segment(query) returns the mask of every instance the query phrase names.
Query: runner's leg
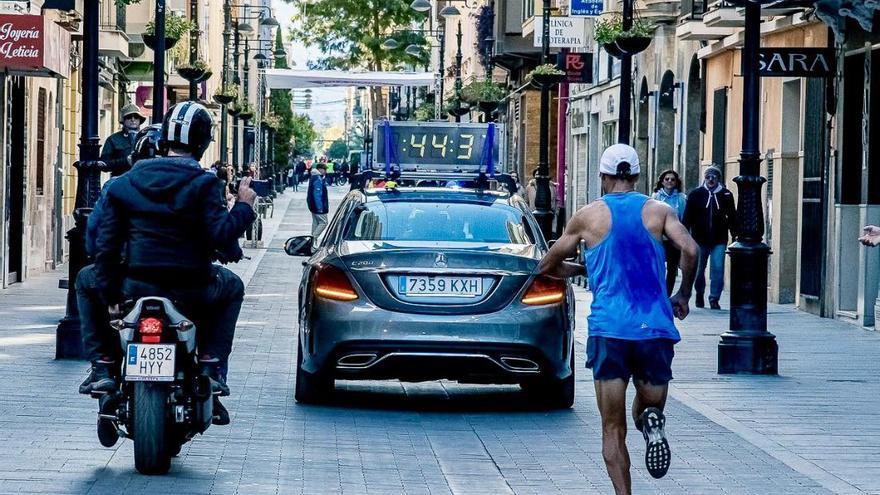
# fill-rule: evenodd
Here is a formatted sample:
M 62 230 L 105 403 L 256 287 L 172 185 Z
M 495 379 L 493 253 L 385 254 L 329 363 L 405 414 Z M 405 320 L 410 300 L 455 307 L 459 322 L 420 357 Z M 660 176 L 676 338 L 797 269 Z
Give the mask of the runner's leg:
M 602 433 L 603 455 L 608 473 L 617 495 L 631 495 L 630 458 L 625 442 L 626 436 L 626 413 L 625 409 L 627 381 L 622 379 L 594 380 L 598 406 L 602 421 Z

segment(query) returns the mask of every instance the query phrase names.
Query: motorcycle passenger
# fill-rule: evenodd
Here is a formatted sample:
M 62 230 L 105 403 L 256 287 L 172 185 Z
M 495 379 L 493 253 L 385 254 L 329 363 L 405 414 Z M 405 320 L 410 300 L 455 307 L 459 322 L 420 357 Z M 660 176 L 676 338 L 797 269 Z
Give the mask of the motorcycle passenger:
M 92 365 L 89 375 L 79 387 L 79 393 L 86 394 L 93 392 L 109 392 L 117 388 L 116 379 L 118 375 L 121 350 L 115 331 L 109 327 L 110 316 L 99 294 L 93 264 L 89 264 L 79 271 L 75 284 L 78 309 L 79 309 L 82 341 L 85 356 Z M 130 160 L 133 165 L 143 159 L 156 157 L 158 151 L 158 144 L 162 125 L 155 124 L 139 131 Z M 100 197 L 88 217 L 85 244 L 87 257 L 92 260 L 96 251 L 96 239 L 98 226 L 102 221 L 107 188 L 119 177 L 112 177 L 103 185 Z
M 230 394 L 223 373 L 232 345 L 236 322 L 243 302 L 244 286 L 240 278 L 229 270 L 213 263 L 217 251 L 227 252 L 255 219 L 253 205 L 257 195 L 250 187 L 250 178 L 242 179 L 235 205 L 228 211 L 218 195 L 220 178 L 201 169 L 198 162 L 212 140 L 213 121 L 206 107 L 188 100 L 172 107 L 165 116 L 162 128 L 162 147 L 166 156 L 142 161 L 108 188 L 102 221 L 98 229 L 95 268 L 100 297 L 112 312 L 119 312 L 119 303 L 145 296 L 165 296 L 181 304 L 180 309 L 196 323 L 198 355 L 203 374 L 210 378 L 214 391 L 222 395 Z M 214 395 L 215 424 L 228 424 L 228 414 Z M 122 245 L 126 244 L 126 266 L 120 268 Z

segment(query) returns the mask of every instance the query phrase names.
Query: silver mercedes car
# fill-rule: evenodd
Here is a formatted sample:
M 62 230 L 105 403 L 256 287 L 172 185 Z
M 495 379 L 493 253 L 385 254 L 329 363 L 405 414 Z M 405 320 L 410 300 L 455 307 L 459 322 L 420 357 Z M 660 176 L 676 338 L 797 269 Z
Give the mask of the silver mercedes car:
M 395 189 L 353 190 L 344 199 L 321 238 L 314 242 L 311 236 L 290 237 L 284 247 L 289 255 L 307 257 L 299 293 L 299 327 L 295 399 L 302 403 L 322 402 L 333 389 L 335 379 L 422 381 L 448 379 L 464 383 L 518 383 L 528 395 L 546 407 L 568 408 L 574 400 L 573 332 L 574 302 L 572 290 L 568 282 L 534 274 L 547 245 L 527 204 L 517 195 L 478 189 L 400 187 Z

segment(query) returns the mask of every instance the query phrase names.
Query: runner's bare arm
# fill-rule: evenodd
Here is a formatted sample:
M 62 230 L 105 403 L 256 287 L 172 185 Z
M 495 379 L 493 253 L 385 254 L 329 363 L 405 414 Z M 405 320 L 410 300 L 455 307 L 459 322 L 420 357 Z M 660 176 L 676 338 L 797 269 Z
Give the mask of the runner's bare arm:
M 686 297 L 690 297 L 696 273 L 696 268 L 698 252 L 698 246 L 683 225 L 678 219 L 676 212 L 672 209 L 668 209 L 664 225 L 664 234 L 675 246 L 681 253 L 680 267 L 682 271 L 681 293 Z
M 566 259 L 576 255 L 578 245 L 582 237 L 583 220 L 581 214 L 576 214 L 571 220 L 567 226 L 563 234 L 543 258 L 540 263 L 538 269 L 539 274 L 547 275 L 558 278 L 566 278 L 585 274 L 585 269 L 583 265 L 565 261 Z

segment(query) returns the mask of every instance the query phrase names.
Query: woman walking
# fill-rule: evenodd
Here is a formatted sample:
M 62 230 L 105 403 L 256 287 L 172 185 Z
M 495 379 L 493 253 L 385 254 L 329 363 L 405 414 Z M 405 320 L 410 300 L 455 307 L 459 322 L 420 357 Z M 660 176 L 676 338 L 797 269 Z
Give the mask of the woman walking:
M 661 173 L 654 189 L 653 199 L 666 203 L 676 211 L 680 222 L 683 217 L 686 203 L 686 196 L 682 191 L 682 183 L 678 173 L 670 169 Z M 666 275 L 667 295 L 671 295 L 675 284 L 678 272 L 680 257 L 680 253 L 668 239 L 664 239 L 663 243 L 665 254 L 667 270 Z

